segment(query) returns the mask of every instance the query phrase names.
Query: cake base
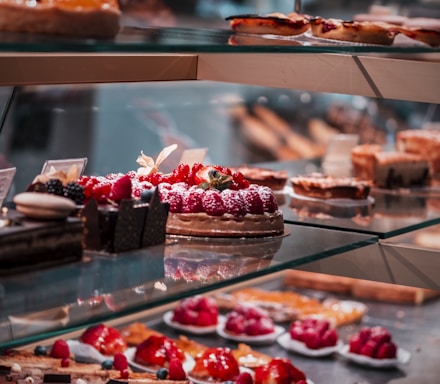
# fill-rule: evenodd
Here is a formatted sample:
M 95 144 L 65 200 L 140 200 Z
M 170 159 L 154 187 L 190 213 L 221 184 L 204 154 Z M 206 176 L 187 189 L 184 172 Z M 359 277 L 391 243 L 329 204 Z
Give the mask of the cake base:
M 0 275 L 7 275 L 11 273 L 19 273 L 34 269 L 35 267 L 42 268 L 77 261 L 81 259 L 83 254 L 82 239 L 83 235 L 82 223 L 80 219 L 71 217 L 61 220 L 31 220 L 20 214 L 14 210 L 10 210 L 6 216 L 2 218 L 3 225 L 0 229 L 0 263 L 2 267 L 0 270 Z
M 281 210 L 274 213 L 265 213 L 260 215 L 252 214 L 247 214 L 241 217 L 237 217 L 227 214 L 220 216 L 210 216 L 205 213 L 169 213 L 166 228 L 167 234 L 176 235 L 211 237 L 254 237 L 282 235 L 284 232 L 284 222 Z

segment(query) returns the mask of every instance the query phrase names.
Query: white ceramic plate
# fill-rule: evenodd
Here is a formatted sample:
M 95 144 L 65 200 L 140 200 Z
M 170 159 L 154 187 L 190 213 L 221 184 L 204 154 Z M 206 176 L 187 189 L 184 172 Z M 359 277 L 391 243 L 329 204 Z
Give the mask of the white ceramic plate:
M 283 327 L 276 325 L 274 332 L 268 334 L 256 336 L 242 335 L 234 335 L 229 333 L 224 330 L 225 320 L 220 321 L 217 327 L 217 332 L 221 337 L 238 342 L 253 344 L 268 344 L 274 342 L 281 334 L 285 332 L 285 330 Z
M 89 344 L 83 343 L 77 340 L 67 340 L 67 343 L 71 352 L 77 360 L 85 362 L 90 362 L 101 363 L 106 360 L 113 360 L 113 356 L 107 356 L 102 354 L 95 348 Z
M 138 363 L 134 361 L 134 358 L 136 349 L 137 348 L 133 347 L 132 348 L 128 348 L 124 353 L 127 358 L 129 365 L 141 371 L 151 372 L 152 373 L 156 373 L 157 369 L 151 368 L 147 366 Z M 188 372 L 192 370 L 195 364 L 195 362 L 193 358 L 187 354 L 185 354 L 186 359 L 183 363 L 183 367 L 184 371 L 188 373 Z
M 320 357 L 327 356 L 338 351 L 342 348 L 343 344 L 341 340 L 338 340 L 337 344 L 334 346 L 317 349 L 311 349 L 306 346 L 303 342 L 291 339 L 289 332 L 286 332 L 277 338 L 277 342 L 284 348 L 287 350 L 293 351 L 306 356 L 313 357 Z
M 173 311 L 168 311 L 163 315 L 163 319 L 166 324 L 171 327 L 178 330 L 183 331 L 194 334 L 200 335 L 212 333 L 216 332 L 217 324 L 210 326 L 203 326 L 185 325 L 172 321 Z M 218 322 L 222 321 L 222 316 L 218 316 Z
M 395 359 L 376 359 L 361 355 L 349 352 L 349 345 L 345 345 L 338 351 L 341 355 L 349 360 L 361 365 L 364 365 L 377 368 L 385 368 L 394 367 L 400 364 L 405 364 L 409 361 L 411 356 L 410 352 L 401 348 L 397 348 L 397 355 Z

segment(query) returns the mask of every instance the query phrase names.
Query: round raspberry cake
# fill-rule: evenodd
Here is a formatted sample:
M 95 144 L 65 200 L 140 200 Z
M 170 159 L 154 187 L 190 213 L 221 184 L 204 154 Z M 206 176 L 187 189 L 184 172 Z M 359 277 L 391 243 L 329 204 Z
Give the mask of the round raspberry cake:
M 217 237 L 245 237 L 274 236 L 284 234 L 284 222 L 282 213 L 278 208 L 277 200 L 273 192 L 269 187 L 250 184 L 240 172 L 233 172 L 228 168 L 196 164 L 190 171 L 187 167 L 188 175 L 194 175 L 191 180 L 189 177 L 175 183 L 163 182 L 158 184 L 161 201 L 169 203 L 170 207 L 166 228 L 166 233 L 174 235 Z M 186 166 L 180 164 L 180 169 Z

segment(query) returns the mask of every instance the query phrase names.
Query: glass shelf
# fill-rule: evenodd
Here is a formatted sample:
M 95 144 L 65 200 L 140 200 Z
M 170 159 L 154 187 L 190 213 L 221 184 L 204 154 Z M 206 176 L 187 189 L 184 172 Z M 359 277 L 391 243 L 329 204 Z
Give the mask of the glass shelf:
M 40 36 L 28 34 L 0 33 L 0 51 L 7 52 L 79 52 L 116 53 L 139 52 L 145 53 L 158 52 L 171 53 L 175 52 L 186 53 L 200 52 L 211 53 L 221 52 L 226 53 L 248 52 L 261 53 L 271 52 L 302 53 L 375 53 L 394 54 L 411 53 L 440 53 L 440 48 L 432 48 L 422 44 L 403 42 L 397 42 L 390 46 L 368 45 L 335 41 L 310 37 L 306 34 L 292 37 L 263 37 L 255 35 L 242 35 L 231 33 L 228 24 L 225 20 L 225 27 L 216 29 L 198 28 L 163 28 L 132 25 L 123 26 L 120 32 L 114 39 L 104 40 L 63 38 L 51 36 Z
M 83 327 L 94 322 L 106 321 L 169 303 L 184 297 L 220 288 L 324 258 L 376 243 L 378 238 L 374 236 L 293 225 L 286 225 L 286 236 L 268 239 L 250 239 L 224 240 L 176 238 L 169 238 L 166 244 L 115 256 L 92 255 L 86 254 L 82 262 L 16 275 L 2 277 L 0 303 L 0 348 L 30 343 Z

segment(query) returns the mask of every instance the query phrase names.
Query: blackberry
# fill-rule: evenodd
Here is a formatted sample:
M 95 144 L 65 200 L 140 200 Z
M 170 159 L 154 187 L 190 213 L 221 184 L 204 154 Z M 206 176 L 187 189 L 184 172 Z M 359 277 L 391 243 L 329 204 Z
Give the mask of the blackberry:
M 64 192 L 64 188 L 62 183 L 61 180 L 57 179 L 51 179 L 47 181 L 45 185 L 48 193 L 60 196 L 63 196 Z
M 64 196 L 70 199 L 76 203 L 74 204 L 81 205 L 84 203 L 85 196 L 84 192 L 84 188 L 82 186 L 75 182 L 69 182 L 64 189 Z

